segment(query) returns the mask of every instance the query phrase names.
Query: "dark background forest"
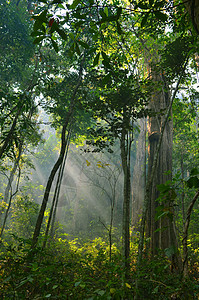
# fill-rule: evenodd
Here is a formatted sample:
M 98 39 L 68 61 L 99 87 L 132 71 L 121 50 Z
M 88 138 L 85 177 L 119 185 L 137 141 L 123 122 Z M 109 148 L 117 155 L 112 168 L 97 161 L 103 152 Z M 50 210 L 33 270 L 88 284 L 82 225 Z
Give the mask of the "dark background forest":
M 1 0 L 0 5 L 0 106 L 1 110 L 0 123 L 0 299 L 199 299 L 199 137 L 198 132 L 199 114 L 199 1 L 134 0 L 130 1 L 78 0 L 71 1 L 57 0 Z

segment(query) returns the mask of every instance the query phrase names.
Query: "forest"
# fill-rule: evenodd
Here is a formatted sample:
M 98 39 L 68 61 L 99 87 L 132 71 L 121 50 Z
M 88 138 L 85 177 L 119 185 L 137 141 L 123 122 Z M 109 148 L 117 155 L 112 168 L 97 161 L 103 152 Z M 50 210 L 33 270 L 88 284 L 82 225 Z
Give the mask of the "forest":
M 67 0 L 0 0 L 0 106 L 1 110 L 0 119 L 0 298 L 5 300 L 16 299 L 81 299 L 85 300 L 110 299 L 138 300 L 153 299 L 199 299 L 199 47 L 199 0 L 193 0 Z

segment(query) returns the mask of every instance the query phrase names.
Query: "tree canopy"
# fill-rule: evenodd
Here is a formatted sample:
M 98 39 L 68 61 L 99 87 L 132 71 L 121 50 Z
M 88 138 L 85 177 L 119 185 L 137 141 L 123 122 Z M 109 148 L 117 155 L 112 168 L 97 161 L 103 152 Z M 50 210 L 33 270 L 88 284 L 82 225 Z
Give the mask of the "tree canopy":
M 197 299 L 199 294 L 198 283 L 198 199 L 199 195 L 198 144 L 198 14 L 199 6 L 197 1 L 134 0 L 130 1 L 78 0 L 71 1 L 55 0 L 25 1 L 25 0 L 1 2 L 0 38 L 1 42 L 0 99 L 1 114 L 0 119 L 0 218 L 0 252 L 2 284 L 0 288 L 2 298 L 37 299 L 41 298 L 70 299 Z

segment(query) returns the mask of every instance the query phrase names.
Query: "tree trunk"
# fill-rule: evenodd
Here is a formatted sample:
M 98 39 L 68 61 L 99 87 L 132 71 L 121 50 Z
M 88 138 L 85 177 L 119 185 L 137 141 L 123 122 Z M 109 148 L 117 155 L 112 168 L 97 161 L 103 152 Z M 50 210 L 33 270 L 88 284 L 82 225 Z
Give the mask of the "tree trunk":
M 188 230 L 190 222 L 190 219 L 193 208 L 196 201 L 199 196 L 199 190 L 198 190 L 195 195 L 191 203 L 190 203 L 189 207 L 187 211 L 187 215 L 186 220 L 184 227 L 183 234 L 183 241 L 182 239 L 183 247 L 183 276 L 186 277 L 188 276 L 188 251 L 187 244 L 188 234 Z
M 39 214 L 37 220 L 32 240 L 31 250 L 32 248 L 33 250 L 36 246 L 40 232 L 42 223 L 43 221 L 44 215 L 49 197 L 50 192 L 53 181 L 55 176 L 63 161 L 65 152 L 67 145 L 66 133 L 67 127 L 71 119 L 71 117 L 74 111 L 75 102 L 75 98 L 78 90 L 81 83 L 83 67 L 82 66 L 84 59 L 83 59 L 80 66 L 79 76 L 76 87 L 75 88 L 71 98 L 70 107 L 66 117 L 64 123 L 62 130 L 61 139 L 61 148 L 60 152 L 59 157 L 52 170 L 47 183 L 42 203 Z
M 56 215 L 57 208 L 59 200 L 59 196 L 60 192 L 61 184 L 63 176 L 64 169 L 68 152 L 69 142 L 70 131 L 69 130 L 67 137 L 67 142 L 66 140 L 67 146 L 66 150 L 64 154 L 64 158 L 59 170 L 59 172 L 56 185 L 52 203 L 51 206 L 49 217 L 45 234 L 45 240 L 44 238 L 43 248 L 45 248 L 48 235 L 50 227 L 51 225 L 51 238 L 53 238 L 54 232 L 54 226 Z
M 199 33 L 199 0 L 189 0 L 187 1 L 183 1 L 184 4 L 190 16 L 191 20 L 192 23 L 194 28 L 198 35 Z
M 63 177 L 64 170 L 66 162 L 67 157 L 68 155 L 68 151 L 70 143 L 70 136 L 71 132 L 69 131 L 71 130 L 70 128 L 68 133 L 67 140 L 67 147 L 63 163 L 61 167 L 60 181 L 57 194 L 52 217 L 52 221 L 50 233 L 51 238 L 53 238 L 55 233 L 55 223 L 58 209 L 58 205 L 60 192 L 61 185 Z
M 159 192 L 156 185 L 167 183 L 165 182 L 172 179 L 172 148 L 173 138 L 172 133 L 173 131 L 172 114 L 170 114 L 169 119 L 166 125 L 162 138 L 162 143 L 160 148 L 158 161 L 153 180 L 149 193 L 149 201 L 147 224 L 147 236 L 151 238 L 150 243 L 150 248 L 153 255 L 157 254 L 159 249 L 165 250 L 170 248 L 169 252 L 174 256 L 177 249 L 177 240 L 173 221 L 174 213 L 174 209 L 172 199 L 165 199 L 160 202 L 156 201 L 159 196 Z M 148 174 L 151 174 L 154 159 L 161 132 L 162 125 L 165 121 L 165 117 L 159 114 L 154 117 L 150 117 L 148 121 L 148 138 L 149 142 L 148 151 Z M 162 90 L 160 92 L 156 92 L 150 102 L 150 109 L 156 112 L 160 112 L 160 110 L 168 108 L 170 101 L 170 96 L 163 76 L 152 71 L 152 78 L 155 83 L 159 82 L 163 82 Z M 156 219 L 157 209 L 161 209 L 161 213 L 166 213 L 160 219 Z
M 8 183 L 5 190 L 4 197 L 4 202 L 6 202 L 7 204 L 9 197 L 9 193 L 11 189 L 12 183 L 14 179 L 14 176 L 16 172 L 17 168 L 18 167 L 22 152 L 22 143 L 20 142 L 19 146 L 19 150 L 18 155 L 14 163 L 14 165 L 10 173 L 10 176 L 8 180 Z
M 138 230 L 138 223 L 141 218 L 142 209 L 143 205 L 145 189 L 146 171 L 146 119 L 140 119 L 138 122 L 140 130 L 140 131 L 137 143 L 136 162 L 134 167 L 132 185 L 132 225 L 134 229 L 134 230 Z
M 154 165 L 154 159 L 159 147 L 159 153 L 157 159 L 157 163 L 149 189 L 148 202 L 147 225 L 147 235 L 150 239 L 150 248 L 152 256 L 158 254 L 158 248 L 162 250 L 170 257 L 172 269 L 178 272 L 181 271 L 181 260 L 178 253 L 178 245 L 174 220 L 174 202 L 168 197 L 160 201 L 162 202 L 156 201 L 159 196 L 157 185 L 166 183 L 166 181 L 172 179 L 172 141 L 173 137 L 172 134 L 173 130 L 172 115 L 171 111 L 174 94 L 171 101 L 168 89 L 163 75 L 159 74 L 152 70 L 151 74 L 154 84 L 163 83 L 161 91 L 156 91 L 150 102 L 150 107 L 153 111 L 158 112 L 162 109 L 164 109 L 168 112 L 163 116 L 159 114 L 154 117 L 150 117 L 148 121 L 148 137 L 149 141 L 148 152 L 148 177 L 152 173 L 152 169 Z M 156 218 L 158 210 L 162 217 Z M 180 77 L 175 91 L 176 91 L 183 72 Z M 158 142 L 161 136 L 161 144 Z
M 130 152 L 132 140 L 132 138 L 125 128 L 123 128 L 120 141 L 121 154 L 122 166 L 124 176 L 123 197 L 123 235 L 122 233 L 123 239 L 123 255 L 125 263 L 125 273 L 127 279 L 128 277 L 130 265 L 129 263 L 130 245 L 130 199 L 131 191 L 130 170 Z
M 181 197 L 182 211 L 183 227 L 185 224 L 185 202 L 184 204 L 185 199 L 184 184 L 184 167 L 183 156 L 183 152 L 181 152 L 181 157 L 180 161 L 181 169 L 181 174 L 183 187 L 183 191 Z
M 12 195 L 12 190 L 11 192 L 8 203 L 8 206 L 6 210 L 2 226 L 0 234 L 0 241 L 1 241 L 6 224 L 9 212 L 12 202 L 12 200 L 15 195 L 18 191 L 19 184 L 21 172 L 20 174 L 20 167 L 19 170 L 18 180 L 15 192 Z M 16 172 L 17 166 L 19 166 L 19 162 L 21 157 L 22 151 L 22 143 L 20 143 L 19 147 L 19 151 L 18 156 L 16 160 L 12 171 L 11 172 L 11 177 L 10 175 L 8 186 L 9 184 L 9 188 L 11 191 L 11 185 L 10 178 L 13 177 L 14 177 L 14 173 Z M 9 190 L 8 192 L 8 197 L 9 195 Z M 13 178 L 12 179 L 13 181 Z

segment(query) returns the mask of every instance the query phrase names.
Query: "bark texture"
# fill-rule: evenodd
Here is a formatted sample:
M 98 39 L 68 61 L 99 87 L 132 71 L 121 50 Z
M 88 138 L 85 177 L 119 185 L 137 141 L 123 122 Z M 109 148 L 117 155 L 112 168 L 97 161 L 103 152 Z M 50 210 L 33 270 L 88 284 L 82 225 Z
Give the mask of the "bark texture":
M 173 138 L 172 134 L 173 130 L 172 113 L 170 113 L 170 117 L 166 123 L 165 129 L 162 136 L 162 142 L 160 147 L 158 159 L 152 183 L 149 192 L 149 197 L 147 221 L 147 236 L 150 237 L 150 248 L 153 256 L 158 253 L 158 249 L 167 250 L 169 249 L 170 256 L 172 261 L 173 268 L 179 269 L 179 265 L 178 256 L 176 252 L 178 247 L 177 244 L 177 239 L 175 231 L 174 218 L 174 208 L 172 199 L 167 197 L 160 202 L 156 200 L 159 196 L 159 192 L 156 185 L 167 183 L 165 182 L 172 179 L 172 148 Z M 155 92 L 150 102 L 149 106 L 153 111 L 158 113 L 157 115 L 149 118 L 148 123 L 148 177 L 151 173 L 155 155 L 161 134 L 162 126 L 165 121 L 165 115 L 160 115 L 161 109 L 166 111 L 170 103 L 170 94 L 165 81 L 163 75 L 159 74 L 152 70 L 151 74 L 154 84 L 160 83 L 162 87 Z M 162 218 L 157 218 L 158 209 L 160 214 L 162 214 Z
M 199 0 L 187 0 L 189 1 L 184 1 L 184 4 L 190 16 L 191 20 L 192 23 L 194 28 L 198 35 L 199 33 Z
M 145 189 L 146 163 L 146 119 L 140 119 L 138 122 L 140 130 L 139 136 L 138 138 L 137 145 L 136 162 L 134 167 L 132 185 L 132 225 L 134 229 L 134 230 L 138 230 L 138 223 L 141 218 L 142 209 L 143 205 Z

